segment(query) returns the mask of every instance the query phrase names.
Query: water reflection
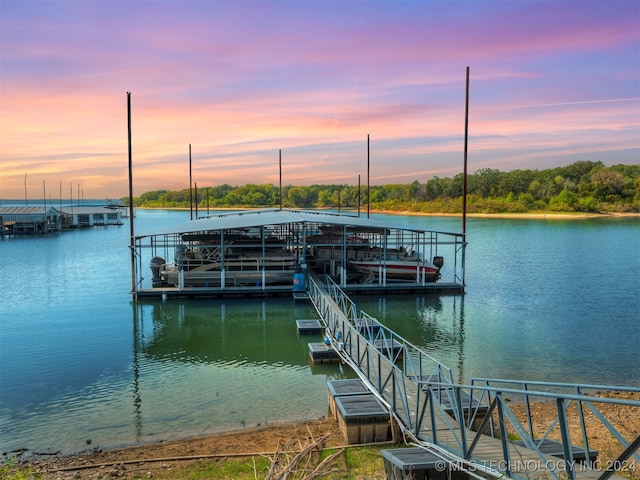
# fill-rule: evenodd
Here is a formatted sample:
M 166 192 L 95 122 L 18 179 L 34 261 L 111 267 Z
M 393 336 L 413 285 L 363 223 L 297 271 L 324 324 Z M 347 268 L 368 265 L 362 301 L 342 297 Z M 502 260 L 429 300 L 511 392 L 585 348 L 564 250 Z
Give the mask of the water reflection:
M 454 375 L 462 381 L 465 377 L 465 349 L 464 342 L 465 338 L 464 317 L 464 295 L 398 295 L 392 296 L 375 298 L 363 296 L 356 299 L 358 309 L 364 311 L 377 319 L 411 343 L 433 356 L 439 361 L 453 370 Z
M 295 303 L 288 299 L 244 299 L 240 300 L 211 300 L 176 302 L 145 301 L 134 304 L 136 354 L 156 361 L 214 365 L 234 367 L 242 365 L 307 367 L 309 363 L 307 343 L 320 340 L 314 337 L 298 337 L 295 320 L 318 317 L 312 305 Z M 376 318 L 407 340 L 427 352 L 452 369 L 456 378 L 463 380 L 465 376 L 465 357 L 464 295 L 400 295 L 375 297 L 365 296 L 354 299 L 358 309 Z M 311 365 L 311 374 L 337 378 L 354 377 L 354 373 L 337 366 Z
M 203 433 L 273 422 L 318 418 L 326 414 L 326 380 L 354 376 L 339 365 L 320 365 L 309 368 L 308 343 L 321 340 L 312 336 L 298 336 L 295 319 L 318 318 L 312 306 L 295 304 L 289 299 L 271 299 L 265 300 L 239 299 L 172 302 L 149 301 L 132 303 L 133 315 L 133 400 L 135 441 L 147 439 L 158 431 L 181 429 Z
M 298 337 L 295 320 L 318 317 L 311 304 L 297 304 L 288 299 L 249 300 L 245 299 L 173 302 L 148 301 L 136 303 L 134 307 L 136 351 L 147 358 L 162 361 L 224 365 L 284 365 L 299 367 L 309 365 L 307 343 L 320 340 L 314 337 Z M 464 295 L 402 295 L 355 298 L 357 308 L 376 318 L 410 342 L 432 355 L 454 370 L 459 378 L 464 378 L 465 352 Z M 326 373 L 321 366 L 313 366 L 311 371 Z
M 456 334 L 456 340 L 454 343 L 458 345 L 458 352 L 457 373 L 459 381 L 464 381 L 464 340 L 465 336 L 464 323 L 465 318 L 464 315 L 464 294 L 459 297 L 460 308 L 458 314 L 456 298 L 454 298 L 453 315 L 453 329 Z
M 142 407 L 142 401 L 140 387 L 140 351 L 141 335 L 139 319 L 139 306 L 132 302 L 133 308 L 132 316 L 133 322 L 133 334 L 132 338 L 133 342 L 133 359 L 132 363 L 133 379 L 133 393 L 134 419 L 135 441 L 138 442 L 141 440 L 143 432 Z
M 318 318 L 311 306 L 292 308 L 292 300 L 248 300 L 232 301 L 190 301 L 186 303 L 162 302 L 137 303 L 135 315 L 137 324 L 136 351 L 153 359 L 195 363 L 219 363 L 236 364 L 241 363 L 304 366 L 308 364 L 307 343 L 314 338 L 300 339 L 297 334 L 295 320 L 301 318 Z

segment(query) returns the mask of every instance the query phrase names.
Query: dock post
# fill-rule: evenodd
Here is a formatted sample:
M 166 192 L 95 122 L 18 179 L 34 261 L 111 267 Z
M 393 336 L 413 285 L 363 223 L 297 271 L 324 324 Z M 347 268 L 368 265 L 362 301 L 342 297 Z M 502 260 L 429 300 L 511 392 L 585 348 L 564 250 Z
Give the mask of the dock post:
M 134 217 L 133 200 L 133 187 L 132 164 L 132 139 L 131 116 L 131 92 L 127 92 L 127 106 L 128 128 L 128 153 L 129 187 L 130 233 L 131 274 L 132 286 L 132 293 L 136 294 L 136 280 L 135 257 Z

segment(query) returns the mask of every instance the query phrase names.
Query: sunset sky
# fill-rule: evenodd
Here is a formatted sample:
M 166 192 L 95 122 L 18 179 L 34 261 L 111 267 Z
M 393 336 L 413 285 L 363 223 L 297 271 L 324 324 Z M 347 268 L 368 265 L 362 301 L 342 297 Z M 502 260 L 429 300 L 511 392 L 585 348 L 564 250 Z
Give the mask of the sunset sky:
M 58 199 L 61 184 L 65 199 L 80 186 L 84 198 L 118 198 L 128 195 L 127 91 L 131 91 L 134 195 L 157 189 L 189 188 L 189 143 L 192 147 L 193 180 L 200 186 L 279 183 L 278 150 L 282 149 L 282 173 L 284 185 L 354 184 L 367 176 L 367 134 L 370 138 L 371 184 L 425 182 L 434 176 L 451 177 L 462 171 L 464 146 L 465 69 L 470 66 L 469 173 L 485 168 L 502 170 L 550 168 L 584 160 L 631 164 L 640 163 L 640 4 L 637 0 L 435 1 L 196 1 L 0 0 L 0 199 L 25 198 L 25 173 L 29 198 L 42 198 L 44 181 L 48 197 Z

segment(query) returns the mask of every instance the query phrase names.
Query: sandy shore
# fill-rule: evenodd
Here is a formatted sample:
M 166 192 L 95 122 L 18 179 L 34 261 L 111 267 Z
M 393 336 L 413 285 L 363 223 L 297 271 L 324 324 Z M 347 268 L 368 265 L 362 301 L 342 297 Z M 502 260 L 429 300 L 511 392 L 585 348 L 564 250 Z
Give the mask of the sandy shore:
M 467 218 L 492 218 L 515 219 L 545 219 L 549 220 L 584 219 L 596 218 L 619 217 L 640 218 L 640 213 L 579 213 L 577 212 L 573 213 L 569 212 L 565 213 L 559 212 L 534 212 L 530 213 L 467 213 Z M 462 213 L 455 213 L 451 214 L 443 213 L 433 213 L 402 211 L 376 210 L 371 212 L 391 215 L 414 216 L 449 217 L 462 217 Z
M 39 471 L 43 480 L 90 479 L 117 476 L 131 478 L 174 478 L 182 469 L 186 470 L 196 462 L 219 462 L 225 459 L 243 457 L 275 458 L 276 453 L 284 445 L 292 445 L 299 449 L 322 436 L 324 448 L 344 446 L 344 439 L 334 418 L 327 417 L 319 420 L 297 423 L 268 425 L 206 436 L 167 441 L 162 441 L 125 448 L 105 450 L 95 447 L 81 454 L 65 456 L 31 456 L 26 466 Z M 586 419 L 590 450 L 598 450 L 598 460 L 604 465 L 615 460 L 623 450 L 618 442 L 592 413 L 587 410 Z M 597 404 L 598 408 L 610 423 L 614 426 L 628 439 L 640 436 L 640 418 L 637 407 Z M 549 402 L 533 403 L 532 412 L 534 428 L 538 435 L 548 427 L 557 415 L 555 403 Z M 640 465 L 633 459 L 625 462 L 624 475 L 628 478 L 640 478 Z M 578 422 L 570 421 L 572 443 L 580 445 L 581 432 Z M 525 419 L 524 404 L 515 404 L 511 407 L 521 421 Z M 622 393 L 616 397 L 640 401 L 640 393 Z M 385 478 L 382 470 L 366 478 Z M 559 435 L 552 434 L 550 438 L 559 438 Z M 380 469 L 380 462 L 376 468 Z
M 602 213 L 560 212 L 524 212 L 522 213 L 467 213 L 466 217 L 473 218 L 493 218 L 516 219 L 582 219 L 595 218 L 618 217 L 636 217 L 640 218 L 640 213 L 618 212 Z M 378 209 L 372 209 L 369 213 L 405 216 L 446 217 L 462 217 L 462 213 L 438 213 L 388 210 Z M 244 207 L 225 208 L 218 207 L 210 208 L 209 214 L 223 212 L 249 210 L 254 210 L 258 208 Z M 185 211 L 191 209 L 182 207 L 135 207 L 136 209 Z M 342 208 L 342 212 L 357 213 L 357 210 L 347 209 Z M 206 215 L 206 210 L 198 210 L 199 215 Z M 336 210 L 327 208 L 328 209 L 312 209 L 315 210 Z M 366 210 L 359 213 L 366 214 Z

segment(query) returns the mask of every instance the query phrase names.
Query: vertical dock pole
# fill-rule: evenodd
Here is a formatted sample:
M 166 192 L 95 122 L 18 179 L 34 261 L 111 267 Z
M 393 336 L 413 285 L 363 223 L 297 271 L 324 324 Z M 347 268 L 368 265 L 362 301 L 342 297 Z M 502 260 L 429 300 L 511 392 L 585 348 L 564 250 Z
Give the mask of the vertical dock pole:
M 462 232 L 464 236 L 466 233 L 466 215 L 467 193 L 467 167 L 468 145 L 468 128 L 469 94 L 469 68 L 467 65 L 466 70 L 466 85 L 465 108 L 465 123 L 464 146 L 464 156 L 463 179 L 463 217 Z
M 194 187 L 194 192 L 195 216 L 197 220 L 198 218 L 198 191 L 197 182 L 195 182 Z
M 370 137 L 368 133 L 367 138 L 367 218 L 370 218 Z
M 132 136 L 131 113 L 131 92 L 127 92 L 127 106 L 128 128 L 128 159 L 129 181 L 129 213 L 130 235 L 131 270 L 132 292 L 135 296 L 136 290 L 135 254 L 134 223 L 133 191 L 132 160 Z
M 283 206 L 282 189 L 282 168 L 281 163 L 282 165 L 281 158 L 281 148 L 279 151 L 279 208 L 281 211 Z
M 190 220 L 193 220 L 193 201 L 192 184 L 193 186 L 192 179 L 192 171 L 191 150 L 191 144 L 189 144 L 189 181 L 190 203 Z
M 357 214 L 358 218 L 360 218 L 361 202 L 361 178 L 359 173 L 358 178 L 358 193 L 357 197 L 358 207 Z
M 469 110 L 469 74 L 470 70 L 468 65 L 466 68 L 466 84 L 465 107 L 465 124 L 464 147 L 464 161 L 463 184 L 463 208 L 462 219 L 463 217 L 462 226 L 463 241 L 462 254 L 462 282 L 463 286 L 466 284 L 465 279 L 465 257 L 466 235 L 466 219 L 467 197 L 467 167 L 468 145 L 468 132 Z

